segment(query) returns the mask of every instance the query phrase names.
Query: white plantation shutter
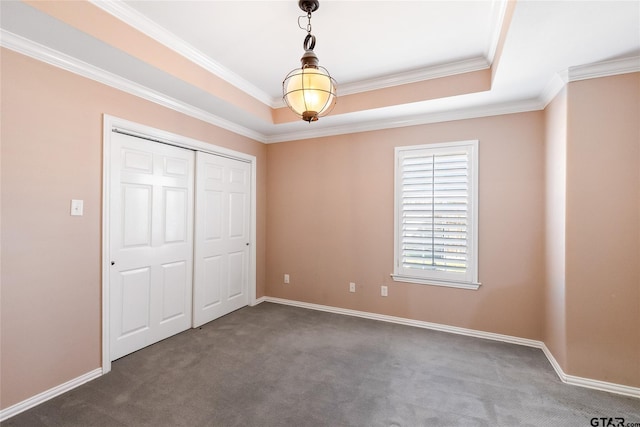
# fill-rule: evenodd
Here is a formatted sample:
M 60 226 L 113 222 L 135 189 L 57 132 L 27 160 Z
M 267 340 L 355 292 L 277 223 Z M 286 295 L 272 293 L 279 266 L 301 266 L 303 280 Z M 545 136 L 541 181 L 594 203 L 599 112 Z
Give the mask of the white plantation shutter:
M 477 288 L 477 219 L 477 141 L 465 141 L 456 143 L 434 144 L 415 147 L 397 147 L 396 152 L 396 253 L 394 279 L 422 283 Z

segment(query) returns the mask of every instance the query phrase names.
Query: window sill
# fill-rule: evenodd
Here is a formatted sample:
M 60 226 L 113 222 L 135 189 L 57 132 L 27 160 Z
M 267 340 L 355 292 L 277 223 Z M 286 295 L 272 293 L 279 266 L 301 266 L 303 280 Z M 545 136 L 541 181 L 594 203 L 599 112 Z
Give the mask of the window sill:
M 481 284 L 473 282 L 459 282 L 427 279 L 408 276 L 391 274 L 394 281 L 401 282 L 420 284 L 438 286 L 474 290 L 478 290 Z

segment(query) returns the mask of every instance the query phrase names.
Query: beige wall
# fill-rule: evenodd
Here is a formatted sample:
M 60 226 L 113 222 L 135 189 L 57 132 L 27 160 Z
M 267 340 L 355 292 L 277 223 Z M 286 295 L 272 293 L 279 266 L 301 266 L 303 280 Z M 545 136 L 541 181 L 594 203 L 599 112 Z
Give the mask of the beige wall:
M 102 114 L 105 113 L 257 156 L 257 245 L 257 295 L 264 295 L 265 259 L 266 149 L 264 145 L 92 81 L 3 49 L 1 69 L 2 142 L 1 187 L 2 201 L 1 210 L 2 298 L 1 303 L 0 406 L 5 408 L 101 366 L 101 237 Z M 84 217 L 70 217 L 69 211 L 71 198 L 84 199 Z
M 277 144 L 268 146 L 267 295 L 543 340 L 566 374 L 637 387 L 640 383 L 640 122 L 640 73 L 570 83 L 543 112 L 510 115 Z M 479 138 L 480 142 L 480 281 L 484 284 L 477 292 L 392 282 L 389 276 L 393 269 L 393 146 Z M 378 296 L 381 284 L 389 285 L 388 298 Z M 357 282 L 357 293 L 348 293 L 349 281 Z M 291 274 L 291 285 L 282 284 L 282 274 Z
M 566 160 L 567 138 L 567 91 L 563 89 L 545 110 L 545 268 L 545 321 L 544 342 L 552 353 L 562 369 L 566 371 L 566 326 L 565 293 L 565 259 L 566 247 L 565 243 L 566 205 Z
M 640 73 L 625 75 L 575 82 L 568 85 L 566 225 L 566 294 L 567 370 L 569 374 L 640 387 L 640 197 Z
M 102 113 L 105 113 L 254 155 L 258 158 L 258 236 L 257 294 L 367 311 L 545 341 L 567 374 L 640 387 L 640 73 L 573 83 L 545 111 L 490 117 L 268 145 L 258 143 L 111 88 L 2 49 L 1 80 L 1 228 L 0 407 L 5 408 L 101 366 L 100 362 L 100 266 Z M 480 290 L 474 291 L 393 282 L 393 146 L 465 140 L 480 140 Z M 69 217 L 69 201 L 73 198 L 85 199 L 85 216 Z M 381 284 L 389 285 L 389 297 L 379 297 Z M 357 282 L 357 293 L 348 293 L 349 281 Z M 291 274 L 291 284 L 283 285 L 283 273 Z
M 268 145 L 267 197 L 267 295 L 457 326 L 533 339 L 541 339 L 543 331 L 543 299 L 544 153 L 543 112 L 532 112 L 395 129 Z M 395 146 L 463 140 L 478 139 L 480 156 L 479 171 L 479 277 L 483 286 L 477 291 L 393 282 L 389 275 L 393 272 L 393 178 Z M 389 286 L 389 297 L 379 296 L 382 284 Z M 357 293 L 348 293 L 349 281 L 357 282 Z M 291 284 L 283 284 L 283 273 L 290 274 Z

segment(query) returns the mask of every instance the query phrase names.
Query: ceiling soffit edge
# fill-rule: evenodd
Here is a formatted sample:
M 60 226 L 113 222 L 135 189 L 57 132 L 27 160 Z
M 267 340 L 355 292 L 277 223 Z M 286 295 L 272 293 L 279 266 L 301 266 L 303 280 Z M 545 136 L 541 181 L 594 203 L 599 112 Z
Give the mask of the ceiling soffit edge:
M 622 58 L 577 66 L 570 67 L 553 75 L 538 98 L 545 109 L 548 105 L 565 86 L 568 83 L 582 80 L 612 76 L 629 73 L 640 72 L 640 56 L 634 56 L 632 57 Z
M 364 80 L 360 82 L 348 83 L 340 86 L 340 95 L 348 95 L 375 90 L 433 79 L 487 69 L 490 65 L 485 57 L 477 57 L 440 65 L 428 67 L 416 70 L 394 74 L 372 79 Z
M 488 47 L 485 53 L 486 58 L 489 65 L 493 64 L 498 45 L 499 44 L 508 4 L 509 0 L 492 0 L 492 7 L 490 24 L 492 31 L 490 38 L 487 44 Z
M 218 63 L 177 36 L 149 19 L 131 7 L 121 2 L 110 2 L 94 0 L 88 0 L 94 5 L 156 41 L 162 44 L 196 64 L 263 103 L 273 108 L 273 100 L 269 95 L 235 73 Z
M 174 34 L 149 19 L 138 11 L 122 2 L 108 2 L 96 0 L 89 0 L 92 4 L 160 43 L 168 47 L 184 57 L 263 103 L 274 109 L 285 107 L 284 101 L 279 97 L 274 98 L 195 48 Z M 486 69 L 491 66 L 499 42 L 508 3 L 515 0 L 493 0 L 491 23 L 494 27 L 490 39 L 487 43 L 487 57 L 476 57 L 405 72 L 383 76 L 359 82 L 341 84 L 339 95 L 347 95 L 376 90 L 426 80 Z
M 123 91 L 235 133 L 263 143 L 272 143 L 385 129 L 497 115 L 539 110 L 544 109 L 567 82 L 636 72 L 640 72 L 640 57 L 638 56 L 572 67 L 568 70 L 555 74 L 541 95 L 536 99 L 484 106 L 461 110 L 425 114 L 401 119 L 393 119 L 333 127 L 329 129 L 321 129 L 283 134 L 266 135 L 239 125 L 215 115 L 199 109 L 67 55 L 0 28 L 0 46 L 73 73 Z
M 570 67 L 568 70 L 568 82 L 572 82 L 582 80 L 594 78 L 610 76 L 635 72 L 640 72 L 640 56 L 629 57 L 617 59 Z
M 564 71 L 557 73 L 552 76 L 547 84 L 539 96 L 540 103 L 542 104 L 544 108 L 555 98 L 566 85 L 568 82 L 568 70 L 564 70 Z
M 349 83 L 338 85 L 338 96 L 344 96 L 351 95 L 379 90 L 407 84 L 416 83 L 446 77 L 488 69 L 490 65 L 485 57 L 477 57 L 429 67 L 365 80 L 359 82 Z M 279 97 L 274 108 L 282 108 L 286 107 L 285 102 Z
M 461 120 L 542 110 L 544 107 L 538 98 L 529 100 L 509 102 L 495 105 L 480 106 L 466 109 L 421 114 L 405 118 L 398 118 L 337 126 L 318 130 L 295 132 L 267 137 L 265 143 L 275 143 L 356 133 L 389 129 Z
M 237 134 L 263 143 L 267 140 L 262 134 L 205 111 L 134 82 L 68 55 L 35 42 L 0 28 L 0 46 L 70 72 L 106 85 L 157 104 Z

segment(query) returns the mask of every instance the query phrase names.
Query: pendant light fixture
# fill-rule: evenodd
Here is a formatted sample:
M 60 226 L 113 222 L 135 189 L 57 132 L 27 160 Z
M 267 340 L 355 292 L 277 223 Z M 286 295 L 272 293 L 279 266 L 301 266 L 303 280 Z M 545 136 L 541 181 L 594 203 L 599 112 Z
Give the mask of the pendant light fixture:
M 327 115 L 336 103 L 336 82 L 325 68 L 318 65 L 318 59 L 313 50 L 317 39 L 311 33 L 311 16 L 319 7 L 319 0 L 299 0 L 298 5 L 307 15 L 308 23 L 306 28 L 307 34 L 303 43 L 304 53 L 301 59 L 301 68 L 291 71 L 283 81 L 283 98 L 288 107 L 296 114 L 307 122 L 317 121 L 319 117 Z

